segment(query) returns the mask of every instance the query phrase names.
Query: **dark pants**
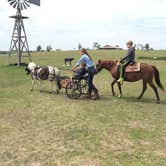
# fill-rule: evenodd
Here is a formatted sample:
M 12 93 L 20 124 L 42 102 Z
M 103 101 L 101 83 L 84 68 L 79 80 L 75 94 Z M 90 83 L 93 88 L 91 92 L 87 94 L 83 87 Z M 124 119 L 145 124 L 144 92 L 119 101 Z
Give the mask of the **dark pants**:
M 93 79 L 96 72 L 95 68 L 93 67 L 89 67 L 88 70 L 88 84 L 89 90 L 88 90 L 90 94 L 92 91 L 96 91 L 97 90 L 94 84 L 93 83 Z

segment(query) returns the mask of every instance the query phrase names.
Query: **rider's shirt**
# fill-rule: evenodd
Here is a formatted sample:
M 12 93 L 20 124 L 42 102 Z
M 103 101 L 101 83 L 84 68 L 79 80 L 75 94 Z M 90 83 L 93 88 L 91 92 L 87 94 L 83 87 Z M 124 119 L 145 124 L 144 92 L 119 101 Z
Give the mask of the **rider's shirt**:
M 82 55 L 80 59 L 76 65 L 78 66 L 82 63 L 85 63 L 88 68 L 89 68 L 94 66 L 93 62 L 89 57 L 89 56 L 85 54 L 83 55 Z
M 122 62 L 126 61 L 131 62 L 135 62 L 135 49 L 136 48 L 132 47 L 128 49 L 128 53 L 127 54 L 121 61 Z

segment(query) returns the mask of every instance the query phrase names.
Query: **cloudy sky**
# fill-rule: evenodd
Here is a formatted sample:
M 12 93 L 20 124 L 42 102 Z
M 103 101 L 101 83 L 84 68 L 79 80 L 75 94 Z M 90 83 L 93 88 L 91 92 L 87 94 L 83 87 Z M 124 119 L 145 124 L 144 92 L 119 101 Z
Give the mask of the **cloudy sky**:
M 166 49 L 166 0 L 41 0 L 41 8 L 33 5 L 25 11 L 23 11 L 23 15 L 31 17 L 30 19 L 25 21 L 25 25 L 30 47 L 30 49 L 35 49 L 37 45 L 41 44 L 45 48 L 47 44 L 51 44 L 53 48 L 72 49 L 77 48 L 79 42 L 85 47 L 92 47 L 92 42 L 98 42 L 102 45 L 108 44 L 115 45 L 119 45 L 124 48 L 126 40 L 132 39 L 136 43 L 150 43 L 151 47 L 158 49 Z M 14 23 L 8 16 L 15 14 L 15 10 L 8 4 L 7 0 L 0 0 L 0 50 L 8 50 L 12 31 Z

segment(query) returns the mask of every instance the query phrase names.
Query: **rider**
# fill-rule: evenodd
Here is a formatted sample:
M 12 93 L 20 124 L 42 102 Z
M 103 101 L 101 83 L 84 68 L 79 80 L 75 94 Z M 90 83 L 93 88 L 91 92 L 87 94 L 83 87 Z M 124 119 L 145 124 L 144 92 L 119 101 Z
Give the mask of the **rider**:
M 87 98 L 90 98 L 94 100 L 99 99 L 99 96 L 98 91 L 94 84 L 93 83 L 94 76 L 96 72 L 93 61 L 91 57 L 87 51 L 87 50 L 83 48 L 82 50 L 81 48 L 81 57 L 80 59 L 74 68 L 72 68 L 72 71 L 76 71 L 74 70 L 83 63 L 86 64 L 88 72 L 88 88 L 89 86 Z M 94 92 L 94 96 L 92 98 L 92 91 Z
M 120 60 L 120 65 L 121 63 L 120 68 L 120 77 L 118 81 L 119 82 L 120 82 L 124 81 L 124 77 L 125 69 L 129 64 L 131 64 L 135 63 L 135 48 L 133 46 L 133 42 L 132 41 L 128 41 L 126 44 L 128 49 L 128 53 L 127 54 L 124 58 Z

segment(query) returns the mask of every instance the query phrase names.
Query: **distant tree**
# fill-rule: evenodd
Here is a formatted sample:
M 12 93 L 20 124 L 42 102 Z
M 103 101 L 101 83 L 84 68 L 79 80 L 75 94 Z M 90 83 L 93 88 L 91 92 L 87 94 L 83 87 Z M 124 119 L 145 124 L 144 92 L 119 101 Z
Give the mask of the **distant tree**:
M 99 49 L 101 45 L 97 42 L 93 42 L 93 49 Z
M 38 46 L 37 46 L 36 50 L 37 52 L 41 52 L 42 48 L 42 46 L 40 45 Z
M 150 46 L 149 44 L 145 44 L 145 48 L 147 52 L 148 50 L 149 52 Z
M 144 50 L 146 48 L 141 44 L 135 44 L 134 48 L 135 46 L 135 49 L 140 50 Z
M 56 51 L 62 51 L 62 49 L 56 49 Z
M 49 52 L 52 50 L 51 44 L 50 46 L 49 44 L 46 48 L 46 51 Z
M 82 46 L 80 42 L 78 45 L 78 50 L 81 50 L 82 48 Z

